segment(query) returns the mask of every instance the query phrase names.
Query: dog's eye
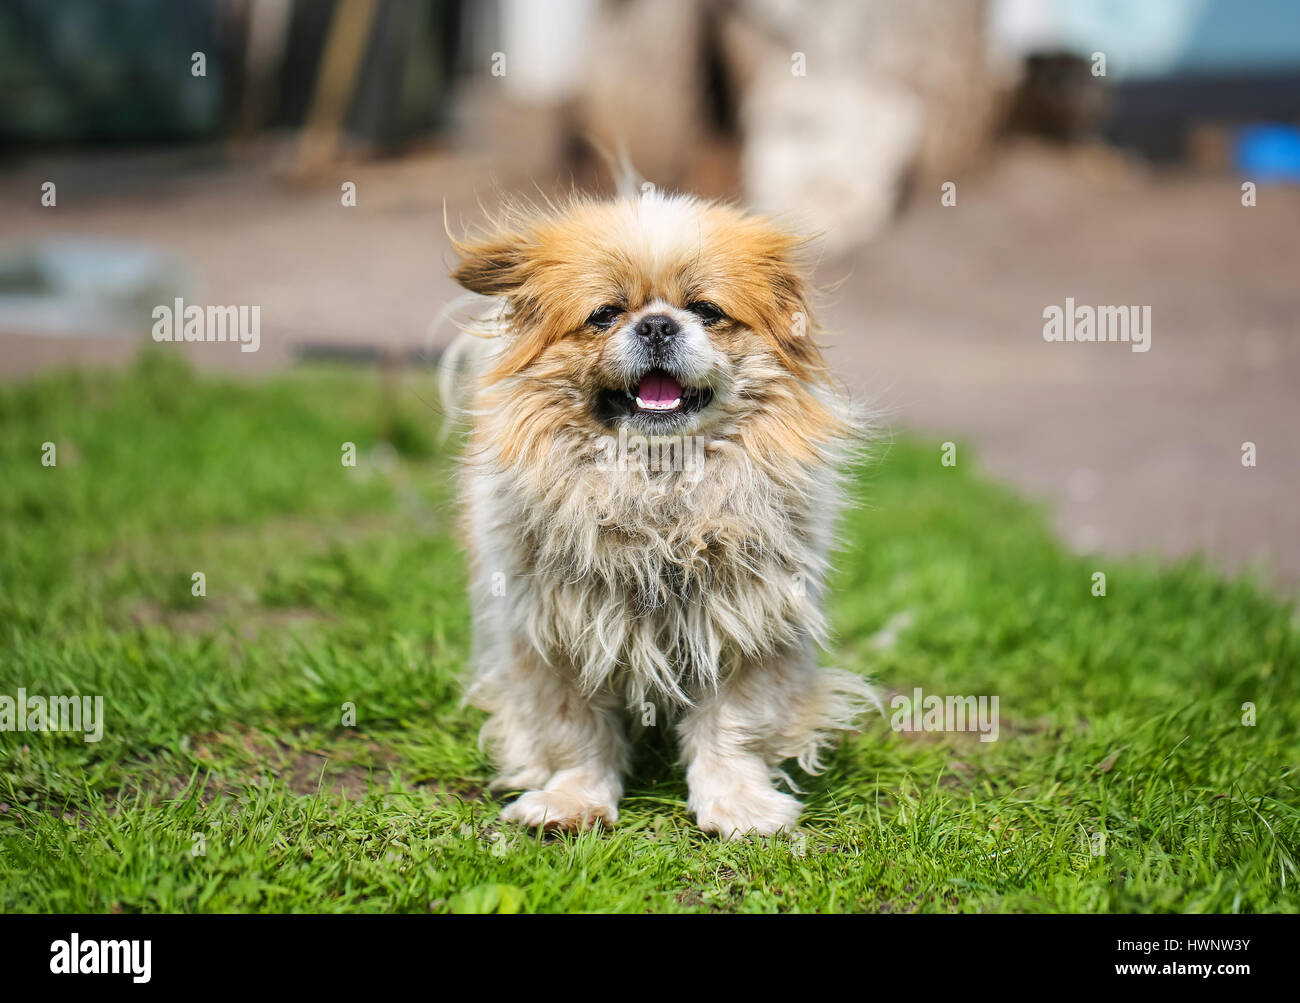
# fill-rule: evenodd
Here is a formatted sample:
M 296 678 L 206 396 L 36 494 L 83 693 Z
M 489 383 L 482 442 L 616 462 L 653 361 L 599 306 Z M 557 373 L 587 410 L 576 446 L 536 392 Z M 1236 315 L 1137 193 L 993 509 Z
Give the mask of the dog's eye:
M 606 305 L 593 312 L 588 319 L 587 323 L 599 328 L 609 328 L 623 312 L 620 307 L 613 305 Z
M 724 319 L 726 315 L 715 304 L 705 301 L 697 301 L 688 305 L 687 309 L 698 316 L 705 324 L 713 324 Z

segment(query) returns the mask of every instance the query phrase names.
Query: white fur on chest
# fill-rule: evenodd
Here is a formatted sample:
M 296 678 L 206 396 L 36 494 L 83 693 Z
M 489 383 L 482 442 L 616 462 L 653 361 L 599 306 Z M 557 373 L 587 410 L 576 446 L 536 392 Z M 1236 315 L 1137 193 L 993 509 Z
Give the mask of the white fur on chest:
M 826 630 L 820 604 L 831 527 L 838 505 L 838 489 L 830 471 L 798 471 L 781 481 L 759 469 L 733 445 L 711 447 L 702 470 L 649 473 L 642 469 L 603 470 L 558 451 L 544 481 L 494 466 L 489 456 L 469 464 L 465 503 L 476 556 L 473 587 L 478 673 L 489 673 L 512 657 L 532 656 L 576 680 L 586 693 L 614 685 L 632 705 L 648 698 L 681 705 L 713 687 L 741 660 L 759 658 L 789 647 L 820 642 Z

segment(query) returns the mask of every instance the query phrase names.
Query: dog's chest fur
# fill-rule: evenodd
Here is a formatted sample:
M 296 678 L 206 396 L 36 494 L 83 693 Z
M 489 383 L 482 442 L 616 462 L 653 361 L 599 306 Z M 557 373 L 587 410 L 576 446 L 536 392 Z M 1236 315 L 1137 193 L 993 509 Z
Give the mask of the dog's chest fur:
M 574 675 L 587 692 L 612 683 L 625 691 L 631 702 L 647 698 L 681 702 L 700 687 L 711 687 L 742 658 L 758 658 L 823 637 L 824 621 L 818 604 L 830 526 L 836 510 L 836 487 L 828 471 L 762 470 L 733 446 L 711 451 L 702 469 L 690 471 L 600 470 L 558 455 L 545 480 L 484 464 L 471 474 L 467 510 L 476 551 L 477 596 L 491 595 L 491 574 L 504 573 L 504 594 L 479 600 L 480 648 L 524 645 L 547 663 Z

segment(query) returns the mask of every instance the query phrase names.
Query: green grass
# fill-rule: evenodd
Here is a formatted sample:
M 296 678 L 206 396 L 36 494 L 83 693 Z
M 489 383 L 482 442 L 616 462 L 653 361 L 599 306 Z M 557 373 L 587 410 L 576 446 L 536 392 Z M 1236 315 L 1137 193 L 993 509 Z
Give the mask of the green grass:
M 999 696 L 1000 740 L 983 744 L 972 735 L 895 732 L 879 717 L 842 745 L 822 777 L 800 779 L 809 805 L 798 835 L 724 845 L 693 830 L 670 746 L 658 734 L 642 751 L 615 831 L 546 839 L 497 825 L 499 804 L 481 793 L 490 769 L 475 742 L 482 715 L 458 703 L 467 644 L 465 579 L 454 535 L 452 462 L 438 443 L 430 377 L 411 373 L 397 389 L 370 372 L 311 370 L 252 384 L 201 378 L 154 354 L 128 374 L 61 374 L 0 392 L 0 694 L 102 694 L 107 726 L 98 744 L 67 734 L 0 732 L 0 909 L 7 911 L 1029 911 L 1300 911 L 1300 712 L 1296 676 L 1300 642 L 1291 607 L 1247 581 L 1229 581 L 1195 564 L 1162 567 L 1069 555 L 1048 533 L 1042 513 L 972 473 L 966 449 L 958 468 L 941 467 L 937 443 L 892 442 L 862 471 L 833 590 L 834 662 L 875 678 L 885 691 Z M 872 642 L 886 624 L 907 622 L 892 646 Z M 357 443 L 358 467 L 341 466 L 343 442 Z M 57 444 L 57 467 L 40 465 L 44 441 Z M 1092 572 L 1106 572 L 1107 596 L 1092 596 Z M 191 596 L 191 574 L 205 573 L 207 597 Z M 343 704 L 356 705 L 356 726 L 342 724 Z M 1243 703 L 1255 705 L 1256 724 L 1243 726 Z

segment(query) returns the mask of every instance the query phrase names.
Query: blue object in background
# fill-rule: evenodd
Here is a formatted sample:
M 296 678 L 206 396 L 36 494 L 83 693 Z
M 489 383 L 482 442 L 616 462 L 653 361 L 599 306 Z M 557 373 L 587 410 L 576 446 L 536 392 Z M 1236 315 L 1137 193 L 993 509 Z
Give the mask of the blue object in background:
M 1236 135 L 1234 154 L 1237 168 L 1242 177 L 1257 183 L 1300 183 L 1300 129 L 1286 124 L 1261 124 L 1241 128 Z

